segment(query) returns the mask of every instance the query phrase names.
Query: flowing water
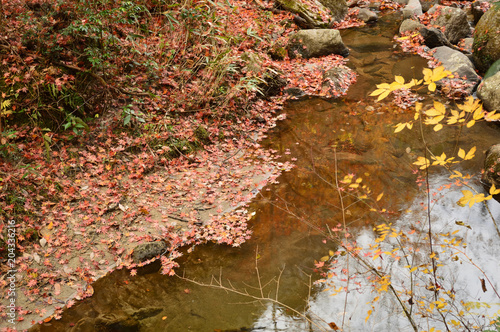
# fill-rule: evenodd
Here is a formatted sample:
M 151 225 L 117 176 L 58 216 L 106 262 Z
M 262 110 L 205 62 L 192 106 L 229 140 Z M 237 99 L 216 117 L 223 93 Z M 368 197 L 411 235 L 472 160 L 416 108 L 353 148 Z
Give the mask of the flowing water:
M 411 112 L 399 109 L 388 103 L 376 103 L 369 95 L 377 83 L 393 81 L 393 75 L 402 75 L 407 79 L 417 77 L 427 62 L 417 56 L 403 54 L 394 44 L 392 38 L 398 29 L 395 16 L 385 16 L 376 25 L 343 31 L 343 40 L 351 50 L 349 65 L 359 74 L 358 81 L 344 98 L 335 101 L 311 98 L 289 102 L 285 110 L 287 117 L 269 137 L 265 144 L 278 151 L 286 159 L 296 158 L 297 167 L 279 177 L 277 183 L 267 186 L 249 207 L 256 213 L 250 225 L 254 236 L 240 248 L 211 245 L 200 247 L 182 258 L 179 273 L 199 282 L 227 287 L 250 296 L 220 289 L 199 286 L 181 279 L 159 275 L 157 263 L 139 270 L 139 276 L 130 277 L 127 271 L 117 271 L 94 283 L 95 294 L 65 311 L 62 319 L 37 326 L 40 331 L 92 331 L 97 321 L 118 322 L 107 330 L 132 331 L 315 331 L 317 327 L 295 314 L 292 310 L 303 311 L 308 305 L 311 321 L 317 321 L 315 314 L 325 321 L 340 325 L 343 319 L 345 331 L 411 331 L 410 326 L 390 300 L 382 300 L 372 319 L 364 323 L 374 295 L 370 292 L 352 291 L 347 298 L 343 295 L 333 296 L 314 283 L 320 276 L 314 272 L 314 261 L 338 249 L 334 243 L 325 241 L 324 226 L 331 229 L 344 222 L 351 230 L 351 237 L 364 244 L 374 240 L 373 224 L 384 221 L 407 226 L 421 217 L 422 190 L 417 184 L 412 165 L 418 155 L 423 155 L 421 134 L 416 130 L 394 134 L 394 124 L 412 118 Z M 499 265 L 491 259 L 498 255 L 498 239 L 483 209 L 464 210 L 454 204 L 460 196 L 460 188 L 451 189 L 448 195 L 437 191 L 445 176 L 431 173 L 432 192 L 438 192 L 432 213 L 441 217 L 434 227 L 441 228 L 458 220 L 468 225 L 460 234 L 472 244 L 468 247 L 483 254 L 471 254 L 475 260 L 492 260 L 487 266 L 487 274 L 500 275 Z M 495 142 L 499 130 L 486 124 L 473 126 L 459 142 L 466 150 L 476 145 L 479 153 Z M 445 151 L 450 155 L 456 147 L 458 130 L 449 130 L 436 133 L 425 129 L 426 140 L 435 154 Z M 488 293 L 482 293 L 477 273 L 469 264 L 463 280 L 457 280 L 457 290 L 469 291 L 477 301 L 500 302 Z M 351 173 L 361 186 L 350 192 L 347 188 L 341 202 L 335 183 Z M 358 195 L 366 193 L 374 197 L 384 194 L 373 211 L 349 192 Z M 462 169 L 476 174 L 481 170 L 480 157 L 476 161 L 464 164 Z M 278 299 L 283 305 L 258 299 L 269 296 Z M 498 203 L 491 201 L 492 214 L 499 215 Z M 339 259 L 338 268 L 342 270 L 346 262 Z M 472 180 L 471 184 L 479 188 L 477 181 Z

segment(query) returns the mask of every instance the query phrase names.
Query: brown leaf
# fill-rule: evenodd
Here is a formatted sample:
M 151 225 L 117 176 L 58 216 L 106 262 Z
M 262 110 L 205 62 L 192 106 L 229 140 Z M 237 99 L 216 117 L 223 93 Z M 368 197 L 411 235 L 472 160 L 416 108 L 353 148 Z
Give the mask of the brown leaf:
M 333 329 L 334 331 L 338 331 L 339 329 L 339 328 L 334 322 L 330 322 L 329 324 L 328 322 L 329 327 Z
M 485 280 L 481 278 L 480 281 L 481 281 L 481 285 L 483 292 L 486 292 L 487 290 Z

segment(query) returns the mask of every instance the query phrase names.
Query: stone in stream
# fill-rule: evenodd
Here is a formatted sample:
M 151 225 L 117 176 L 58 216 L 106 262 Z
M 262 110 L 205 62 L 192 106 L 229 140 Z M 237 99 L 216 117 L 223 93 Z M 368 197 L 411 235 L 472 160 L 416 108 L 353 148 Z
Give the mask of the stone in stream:
M 460 40 L 469 36 L 471 32 L 471 28 L 468 22 L 467 15 L 464 11 L 458 8 L 436 5 L 431 8 L 428 13 L 432 14 L 437 13 L 437 17 L 433 18 L 430 23 L 438 26 L 444 28 L 444 33 L 446 37 L 451 43 L 456 45 Z
M 500 144 L 494 144 L 485 152 L 484 171 L 481 180 L 487 192 L 493 183 L 496 188 L 500 188 Z M 499 202 L 499 195 L 495 195 L 494 198 Z
M 477 24 L 474 35 L 473 52 L 474 62 L 480 71 L 484 72 L 496 61 L 500 59 L 500 2 L 496 2 L 481 18 Z
M 344 44 L 338 30 L 334 29 L 311 29 L 307 30 L 300 30 L 291 37 L 288 44 L 288 54 L 291 59 L 301 56 L 304 58 L 308 58 L 324 56 L 332 54 L 338 54 L 347 57 L 349 54 L 349 50 Z
M 457 73 L 460 78 L 465 77 L 465 81 L 469 83 L 470 87 L 466 90 L 470 94 L 474 89 L 478 82 L 479 83 L 481 79 L 475 71 L 474 66 L 467 56 L 461 52 L 446 46 L 442 46 L 431 49 L 434 51 L 433 57 L 440 61 L 445 69 L 450 71 L 454 74 Z M 442 84 L 447 80 L 447 78 L 437 82 Z
M 401 24 L 399 29 L 399 33 L 402 34 L 408 31 L 415 31 L 425 27 L 425 26 L 416 20 L 412 19 L 405 19 Z
M 402 10 L 404 19 L 413 18 L 422 15 L 423 13 L 421 4 L 419 0 L 409 0 L 408 4 Z
M 485 78 L 478 88 L 477 94 L 483 103 L 484 108 L 489 111 L 500 111 L 500 71 L 497 71 L 495 75 Z
M 424 39 L 424 44 L 430 48 L 433 48 L 441 46 L 447 46 L 451 48 L 455 47 L 453 46 L 447 39 L 442 31 L 436 28 L 432 28 L 422 27 L 419 31 L 421 32 L 420 33 Z
M 366 23 L 376 22 L 378 19 L 378 15 L 374 12 L 366 8 L 360 8 L 358 13 L 357 18 L 361 20 Z

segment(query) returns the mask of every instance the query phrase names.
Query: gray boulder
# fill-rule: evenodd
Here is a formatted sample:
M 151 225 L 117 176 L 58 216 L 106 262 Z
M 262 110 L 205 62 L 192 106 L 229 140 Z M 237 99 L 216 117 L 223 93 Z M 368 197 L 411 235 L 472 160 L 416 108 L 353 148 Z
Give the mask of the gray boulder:
M 454 74 L 457 74 L 459 78 L 445 78 L 436 83 L 441 86 L 442 86 L 451 80 L 462 84 L 464 81 L 470 85 L 465 90 L 470 96 L 481 79 L 477 74 L 472 63 L 466 55 L 461 52 L 446 46 L 440 46 L 431 50 L 436 52 L 432 55 L 439 61 L 440 61 L 445 69 L 450 71 Z
M 304 58 L 308 58 L 324 56 L 332 54 L 338 54 L 347 57 L 349 54 L 349 50 L 344 44 L 338 30 L 332 29 L 311 29 L 307 30 L 300 30 L 291 37 L 288 44 L 288 53 L 290 58 L 294 58 L 301 55 Z
M 466 55 L 458 51 L 446 46 L 441 46 L 431 49 L 436 52 L 434 52 L 433 56 L 442 63 L 445 69 L 450 71 L 453 73 L 457 73 L 459 77 L 466 77 L 467 80 L 471 82 L 478 82 L 481 80 L 479 76 L 475 71 L 474 67 L 472 63 Z
M 372 22 L 376 22 L 378 19 L 378 15 L 374 12 L 366 8 L 360 8 L 358 13 L 357 17 L 364 22 L 368 23 Z
M 479 70 L 484 72 L 496 61 L 500 58 L 500 33 L 497 31 L 500 31 L 500 2 L 496 2 L 481 18 L 476 26 L 474 36 L 473 51 L 474 61 Z
M 419 0 L 409 0 L 408 4 L 403 8 L 403 19 L 413 18 L 422 15 L 423 13 L 421 4 Z
M 500 71 L 495 74 L 485 79 L 480 85 L 478 89 L 477 95 L 482 100 L 484 108 L 490 111 L 497 110 L 495 111 L 500 111 Z
M 438 16 L 434 19 L 431 20 L 431 24 L 439 26 L 444 28 L 444 33 L 446 37 L 451 43 L 456 45 L 460 40 L 469 36 L 471 31 L 470 26 L 468 22 L 467 15 L 464 11 L 458 8 L 437 5 L 432 7 L 428 12 L 432 14 L 436 12 L 438 13 Z
M 401 24 L 399 29 L 399 33 L 402 34 L 408 31 L 415 31 L 425 27 L 424 25 L 417 21 L 412 19 L 405 19 Z

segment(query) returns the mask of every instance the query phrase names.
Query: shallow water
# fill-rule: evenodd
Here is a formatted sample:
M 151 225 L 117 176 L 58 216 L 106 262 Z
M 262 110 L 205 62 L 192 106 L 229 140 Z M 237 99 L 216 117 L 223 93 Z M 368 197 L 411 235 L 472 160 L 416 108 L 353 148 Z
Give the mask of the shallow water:
M 296 158 L 296 168 L 278 178 L 278 183 L 267 186 L 249 207 L 256 213 L 250 224 L 254 236 L 240 248 L 211 245 L 200 247 L 180 260 L 181 268 L 178 273 L 200 282 L 216 285 L 221 282 L 225 286 L 241 293 L 248 292 L 249 297 L 229 291 L 198 286 L 189 282 L 159 274 L 157 263 L 142 269 L 137 277 L 130 277 L 127 271 L 117 271 L 94 283 L 95 294 L 64 312 L 62 319 L 37 326 L 40 331 L 95 331 L 96 319 L 119 322 L 110 330 L 123 331 L 303 331 L 318 329 L 289 310 L 303 311 L 309 304 L 309 315 L 317 314 L 327 322 L 338 322 L 344 311 L 345 299 L 322 292 L 320 286 L 310 286 L 320 277 L 314 271 L 314 262 L 338 248 L 330 242 L 324 243 L 325 236 L 322 230 L 327 225 L 331 228 L 344 221 L 350 228 L 353 237 L 365 242 L 373 237 L 372 226 L 384 220 L 402 224 L 415 217 L 408 210 L 416 210 L 422 200 L 412 165 L 417 155 L 423 155 L 423 143 L 416 130 L 393 135 L 394 124 L 411 118 L 413 114 L 386 103 L 375 103 L 374 98 L 367 97 L 377 83 L 393 81 L 393 75 L 403 75 L 406 79 L 418 76 L 426 62 L 419 57 L 402 54 L 394 45 L 392 38 L 397 28 L 394 17 L 386 17 L 374 26 L 343 31 L 343 40 L 351 50 L 349 65 L 359 73 L 358 81 L 349 91 L 346 97 L 335 101 L 311 98 L 290 102 L 284 111 L 288 116 L 269 137 L 265 145 L 278 151 L 286 159 Z M 371 325 L 364 325 L 369 297 L 353 293 L 348 300 L 346 330 L 355 331 L 389 330 L 407 331 L 409 324 L 396 318 L 392 320 L 384 319 L 382 309 Z M 341 202 L 334 184 L 348 174 L 354 174 L 365 191 L 374 197 L 384 193 L 377 210 L 385 209 L 384 213 L 372 212 L 355 196 L 345 196 Z M 498 130 L 488 124 L 474 126 L 460 142 L 466 150 L 476 145 L 479 154 L 496 141 Z M 454 151 L 456 145 L 457 130 L 444 130 L 438 133 L 426 130 L 425 137 L 434 153 Z M 474 211 L 466 218 L 473 230 L 480 229 L 481 211 Z M 477 162 L 464 164 L 465 169 L 476 173 L 480 171 L 480 157 Z M 463 212 L 435 209 L 439 214 L 454 213 L 449 220 L 463 216 Z M 259 297 L 276 298 L 290 309 L 268 301 L 258 301 Z M 431 183 L 442 181 L 439 174 L 434 174 Z M 352 190 L 352 195 L 360 195 L 359 190 Z M 469 236 L 480 236 L 470 230 Z M 498 252 L 490 249 L 489 256 Z M 454 193 L 452 199 L 459 200 Z

